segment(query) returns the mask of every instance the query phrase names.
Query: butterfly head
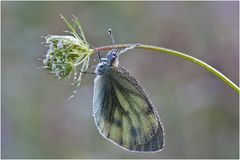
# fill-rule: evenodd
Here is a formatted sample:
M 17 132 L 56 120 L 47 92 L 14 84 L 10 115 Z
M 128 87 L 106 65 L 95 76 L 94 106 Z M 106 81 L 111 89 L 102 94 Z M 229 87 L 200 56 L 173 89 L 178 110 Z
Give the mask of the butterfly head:
M 118 56 L 116 52 L 112 50 L 110 51 L 109 52 L 105 58 L 101 58 L 100 62 L 99 63 L 96 68 L 95 72 L 97 75 L 101 75 L 105 73 L 111 66 L 117 66 L 118 64 Z
M 117 56 L 117 54 L 114 50 L 110 50 L 112 51 L 109 51 L 106 57 L 107 61 L 108 59 L 110 63 L 112 63 L 116 60 Z

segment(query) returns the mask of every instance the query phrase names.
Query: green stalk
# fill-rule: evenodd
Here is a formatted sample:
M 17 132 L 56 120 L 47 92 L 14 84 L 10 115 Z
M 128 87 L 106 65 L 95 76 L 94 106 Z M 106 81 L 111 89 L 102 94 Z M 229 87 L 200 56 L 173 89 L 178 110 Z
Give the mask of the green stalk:
M 240 88 L 235 84 L 228 78 L 220 72 L 211 66 L 204 62 L 194 57 L 188 55 L 184 53 L 168 49 L 162 47 L 158 47 L 149 45 L 143 45 L 141 44 L 136 47 L 137 48 L 160 52 L 166 54 L 174 56 L 176 56 L 189 61 L 196 64 L 210 72 L 223 81 L 236 92 L 239 94 Z M 95 51 L 103 51 L 110 50 L 114 48 L 125 48 L 130 46 L 134 44 L 118 44 L 116 45 L 111 45 L 95 48 Z

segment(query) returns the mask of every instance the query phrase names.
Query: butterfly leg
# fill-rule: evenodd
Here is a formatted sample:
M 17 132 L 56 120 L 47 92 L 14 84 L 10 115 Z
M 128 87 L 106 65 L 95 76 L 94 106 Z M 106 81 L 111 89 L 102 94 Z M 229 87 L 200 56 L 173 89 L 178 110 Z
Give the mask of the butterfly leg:
M 98 66 L 96 65 L 89 65 L 88 68 L 92 68 Z
M 91 72 L 87 71 L 89 68 L 93 68 L 97 66 L 95 65 L 89 65 L 87 70 L 85 71 L 79 71 L 80 73 L 89 74 L 95 74 L 95 72 Z
M 101 60 L 101 56 L 99 51 L 97 51 L 98 56 L 99 60 L 100 62 Z
M 95 72 L 82 71 L 80 71 L 80 73 L 89 74 L 95 74 Z

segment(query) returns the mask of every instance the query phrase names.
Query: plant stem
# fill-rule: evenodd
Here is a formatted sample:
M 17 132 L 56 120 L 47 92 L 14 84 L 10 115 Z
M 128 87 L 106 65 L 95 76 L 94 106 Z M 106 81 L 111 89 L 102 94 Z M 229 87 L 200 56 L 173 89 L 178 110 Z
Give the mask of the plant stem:
M 236 92 L 239 94 L 239 90 L 240 91 L 239 87 L 235 84 L 228 78 L 220 72 L 211 66 L 204 62 L 194 57 L 188 55 L 184 53 L 168 49 L 162 47 L 158 47 L 149 45 L 143 45 L 141 44 L 136 47 L 142 49 L 155 51 L 164 53 L 170 55 L 179 57 L 189 61 L 198 65 L 210 72 L 220 79 L 222 80 L 230 87 Z M 95 51 L 105 51 L 110 50 L 116 48 L 125 48 L 130 46 L 134 44 L 118 44 L 116 45 L 109 45 L 96 48 L 95 47 Z

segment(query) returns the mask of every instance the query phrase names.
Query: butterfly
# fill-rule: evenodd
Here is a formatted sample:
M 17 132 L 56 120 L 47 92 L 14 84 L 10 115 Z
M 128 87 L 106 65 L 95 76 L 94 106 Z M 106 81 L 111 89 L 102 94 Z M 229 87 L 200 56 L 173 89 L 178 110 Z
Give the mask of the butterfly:
M 161 122 L 156 110 L 147 95 L 138 82 L 129 72 L 119 65 L 118 57 L 122 53 L 134 48 L 139 44 L 135 44 L 118 52 L 114 50 L 109 51 L 109 52 L 105 58 L 100 58 L 100 61 L 95 70 L 96 76 L 94 82 L 93 110 L 93 114 L 97 128 L 102 136 L 120 147 L 129 151 L 142 152 L 154 152 L 161 151 L 164 145 L 164 134 Z

